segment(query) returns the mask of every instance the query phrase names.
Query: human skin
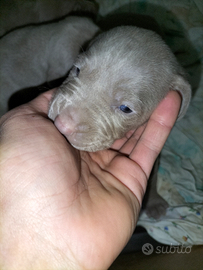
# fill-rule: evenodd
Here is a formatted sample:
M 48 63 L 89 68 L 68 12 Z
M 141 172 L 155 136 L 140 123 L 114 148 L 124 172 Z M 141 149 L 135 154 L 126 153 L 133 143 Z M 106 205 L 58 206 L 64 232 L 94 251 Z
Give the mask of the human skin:
M 73 270 L 90 269 L 94 270 L 107 269 L 119 254 L 131 236 L 135 228 L 147 183 L 152 167 L 168 136 L 176 120 L 180 108 L 181 98 L 177 92 L 171 91 L 154 112 L 147 123 L 135 132 L 129 132 L 126 137 L 114 143 L 111 150 L 105 150 L 92 153 L 75 150 L 59 132 L 54 125 L 47 117 L 48 105 L 52 94 L 52 90 L 43 94 L 31 102 L 12 110 L 0 119 L 0 191 L 0 211 L 1 215 L 0 230 L 0 268 L 4 270 Z

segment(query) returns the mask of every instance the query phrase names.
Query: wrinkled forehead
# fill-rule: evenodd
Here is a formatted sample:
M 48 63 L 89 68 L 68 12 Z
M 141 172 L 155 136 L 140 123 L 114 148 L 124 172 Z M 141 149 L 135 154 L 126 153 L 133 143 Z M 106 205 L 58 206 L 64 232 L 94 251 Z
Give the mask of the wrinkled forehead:
M 93 70 L 90 74 L 86 74 L 81 71 L 80 78 L 79 77 L 80 84 L 79 82 L 80 87 L 79 88 L 82 94 L 82 98 L 90 100 L 94 103 L 95 102 L 98 104 L 104 104 L 104 103 L 113 105 L 117 101 L 123 101 L 134 100 L 137 95 L 138 97 L 140 86 L 138 82 L 137 88 L 134 81 L 134 78 L 127 78 L 120 75 L 116 73 L 111 74 L 111 72 L 107 70 L 101 71 L 102 72 Z
M 128 97 L 131 91 L 135 92 L 140 86 L 143 83 L 144 75 L 143 71 L 141 67 L 135 65 L 132 60 L 128 60 L 128 56 L 127 58 L 126 55 L 120 56 L 114 56 L 108 52 L 104 51 L 100 52 L 95 52 L 90 51 L 79 56 L 75 64 L 77 66 L 80 68 L 79 80 L 82 88 L 86 86 L 93 89 L 94 93 L 100 94 L 99 93 L 101 89 L 107 93 L 115 95 L 125 95 L 128 91 Z
M 76 62 L 81 67 L 88 68 L 90 72 L 91 71 L 95 71 L 99 72 L 106 71 L 106 70 L 110 73 L 116 73 L 122 75 L 128 68 L 128 74 L 130 70 L 130 68 L 135 68 L 136 62 L 135 53 L 133 52 L 128 49 L 126 50 L 122 45 L 120 49 L 119 47 L 118 49 L 116 45 L 113 46 L 108 48 L 109 47 L 101 48 L 101 49 L 96 46 L 91 47 L 87 52 L 80 54 Z

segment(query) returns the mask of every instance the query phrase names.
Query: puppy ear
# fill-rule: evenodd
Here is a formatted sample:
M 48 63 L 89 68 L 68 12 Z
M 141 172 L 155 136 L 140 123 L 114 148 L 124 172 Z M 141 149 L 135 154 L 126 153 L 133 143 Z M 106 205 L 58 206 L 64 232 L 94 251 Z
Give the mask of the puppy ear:
M 178 120 L 182 118 L 185 114 L 189 105 L 191 97 L 191 87 L 187 80 L 182 76 L 180 75 L 176 75 L 171 85 L 171 90 L 174 90 L 179 92 L 182 98 L 181 108 L 180 109 L 178 117 Z

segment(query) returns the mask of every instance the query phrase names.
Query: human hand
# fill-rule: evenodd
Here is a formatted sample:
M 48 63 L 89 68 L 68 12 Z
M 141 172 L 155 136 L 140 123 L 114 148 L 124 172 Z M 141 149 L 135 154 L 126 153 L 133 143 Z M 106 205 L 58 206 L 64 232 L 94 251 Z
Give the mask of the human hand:
M 0 204 L 1 219 L 0 248 L 1 252 L 0 263 L 3 270 L 22 270 L 32 269 L 36 270 L 87 269 L 107 269 L 125 246 L 135 228 L 139 213 L 142 200 L 153 164 L 164 144 L 177 117 L 181 100 L 179 95 L 175 92 L 171 91 L 154 112 L 146 125 L 140 128 L 132 135 L 133 131 L 128 133 L 127 137 L 114 143 L 111 150 L 107 150 L 91 153 L 75 150 L 58 131 L 53 124 L 47 117 L 48 104 L 51 98 L 52 91 L 48 91 L 31 102 L 13 110 L 0 119 L 0 148 L 1 152 L 0 161 L 0 169 L 1 173 L 0 182 L 1 189 Z

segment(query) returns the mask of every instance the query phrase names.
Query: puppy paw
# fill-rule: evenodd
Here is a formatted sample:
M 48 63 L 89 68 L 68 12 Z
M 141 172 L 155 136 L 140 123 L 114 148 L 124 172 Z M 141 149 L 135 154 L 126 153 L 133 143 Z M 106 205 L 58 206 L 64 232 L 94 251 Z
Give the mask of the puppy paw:
M 151 217 L 157 220 L 162 216 L 164 216 L 166 214 L 166 210 L 168 206 L 168 204 L 161 196 L 157 194 L 156 198 L 150 199 L 149 200 L 147 203 L 146 208 L 145 206 L 145 211 L 148 217 Z

